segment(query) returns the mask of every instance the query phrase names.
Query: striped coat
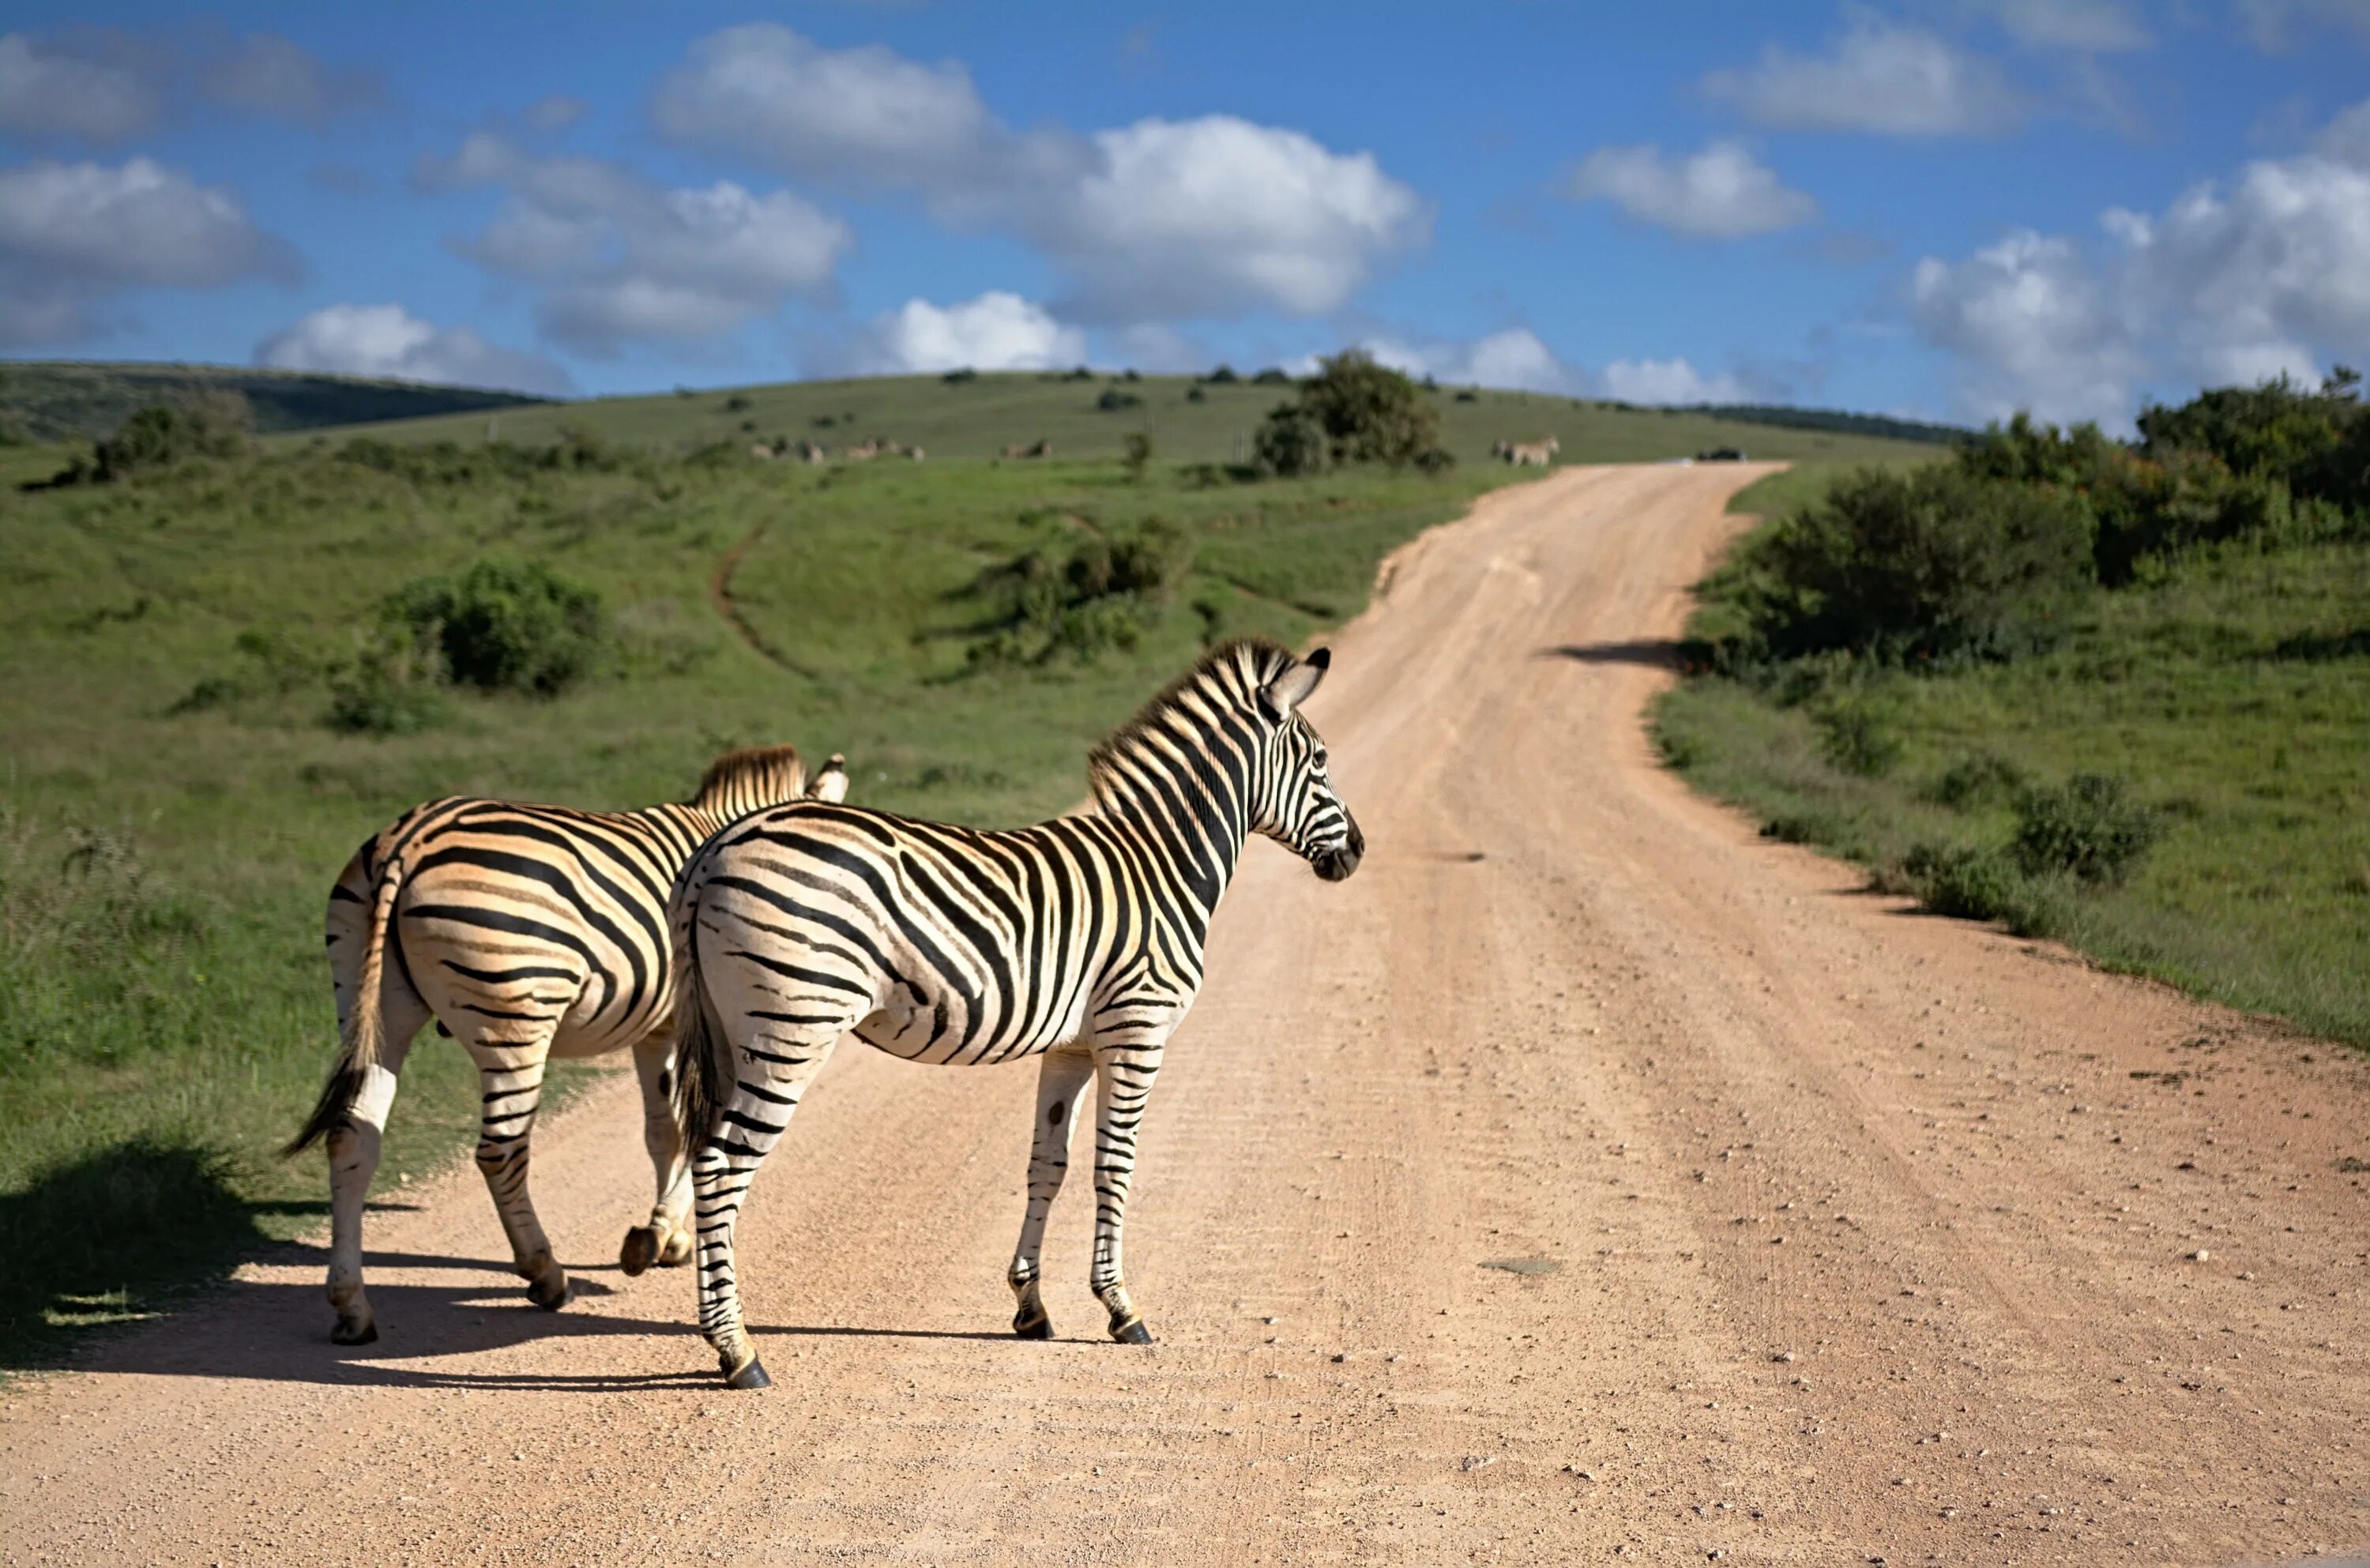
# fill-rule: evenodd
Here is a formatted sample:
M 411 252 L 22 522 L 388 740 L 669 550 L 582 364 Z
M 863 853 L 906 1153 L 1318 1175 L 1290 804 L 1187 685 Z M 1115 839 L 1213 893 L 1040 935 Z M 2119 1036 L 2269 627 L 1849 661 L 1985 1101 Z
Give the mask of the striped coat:
M 702 1327 L 735 1388 L 766 1381 L 742 1324 L 734 1269 L 733 1228 L 744 1194 L 811 1082 L 843 1033 L 915 1062 L 970 1065 L 1041 1058 L 1027 1210 L 1008 1279 L 1018 1299 L 1015 1331 L 1037 1338 L 1051 1332 L 1039 1286 L 1041 1240 L 1089 1078 L 1096 1080 L 1096 1243 L 1090 1279 L 1121 1341 L 1149 1339 L 1122 1279 L 1121 1234 L 1141 1117 L 1168 1040 L 1201 988 L 1205 932 L 1242 849 L 1254 833 L 1282 841 L 1330 881 L 1349 876 L 1363 855 L 1363 837 L 1329 781 L 1325 747 L 1298 710 L 1329 667 L 1323 651 L 1302 663 L 1273 644 L 1238 641 L 1215 650 L 1091 755 L 1092 805 L 1084 812 L 1018 831 L 981 832 L 838 805 L 795 804 L 754 813 L 717 836 L 687 867 L 672 908 L 683 1043 L 678 1118 L 692 1143 Z
M 466 1048 L 481 1072 L 482 1114 L 477 1157 L 533 1301 L 550 1309 L 564 1304 L 569 1288 L 535 1215 L 527 1186 L 529 1142 L 549 1060 L 633 1050 L 644 1093 L 645 1134 L 659 1193 L 650 1223 L 627 1233 L 627 1272 L 688 1258 L 686 1176 L 670 1108 L 674 985 L 665 906 L 679 870 L 711 834 L 753 810 L 805 796 L 841 799 L 846 778 L 838 756 L 810 784 L 796 749 L 787 746 L 719 756 L 690 801 L 613 813 L 462 797 L 416 806 L 359 848 L 330 891 L 326 927 L 341 1032 L 341 1054 L 308 1123 L 285 1153 L 327 1139 L 331 1171 L 333 1235 L 328 1286 L 338 1343 L 368 1343 L 377 1332 L 362 1279 L 361 1216 L 401 1067 L 413 1035 L 430 1020 Z

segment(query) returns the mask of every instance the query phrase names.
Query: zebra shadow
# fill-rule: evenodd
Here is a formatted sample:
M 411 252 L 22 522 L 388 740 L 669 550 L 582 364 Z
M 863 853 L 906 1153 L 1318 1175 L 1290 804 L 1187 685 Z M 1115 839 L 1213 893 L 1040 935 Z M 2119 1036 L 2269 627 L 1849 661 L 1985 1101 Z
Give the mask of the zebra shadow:
M 1688 645 L 1673 639 L 1642 639 L 1599 643 L 1561 645 L 1539 649 L 1535 656 L 1541 658 L 1559 658 L 1587 664 L 1629 664 L 1673 671 L 1681 667 Z
M 697 1337 L 688 1271 L 613 1285 L 597 1276 L 616 1274 L 616 1263 L 569 1263 L 571 1304 L 554 1313 L 531 1306 L 507 1266 L 489 1260 L 401 1253 L 371 1253 L 371 1268 L 455 1272 L 477 1276 L 448 1284 L 374 1278 L 369 1290 L 384 1337 L 369 1345 L 338 1347 L 328 1341 L 331 1315 L 317 1283 L 245 1278 L 232 1280 L 188 1312 L 113 1338 L 77 1361 L 88 1371 L 309 1384 L 331 1388 L 474 1389 L 569 1392 L 712 1391 L 716 1382 L 710 1354 Z M 1009 1341 L 1007 1332 L 811 1323 L 753 1325 L 759 1338 Z M 679 1317 L 648 1317 L 616 1310 L 629 1289 L 682 1309 Z M 277 1250 L 266 1262 L 304 1266 L 327 1261 L 323 1249 L 293 1246 Z M 582 1357 L 575 1349 L 627 1340 L 649 1340 L 647 1351 Z M 653 1371 L 574 1371 L 562 1368 L 591 1359 L 642 1363 Z M 559 1355 L 536 1355 L 535 1347 L 549 1343 L 562 1349 Z M 519 1367 L 525 1359 L 550 1365 Z

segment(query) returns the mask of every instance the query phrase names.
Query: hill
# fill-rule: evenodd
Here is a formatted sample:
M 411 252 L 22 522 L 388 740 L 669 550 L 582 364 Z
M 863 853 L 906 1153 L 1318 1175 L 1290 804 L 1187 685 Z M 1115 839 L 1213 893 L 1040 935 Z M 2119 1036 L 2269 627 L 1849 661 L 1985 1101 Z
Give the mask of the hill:
M 886 377 L 802 382 L 539 405 L 502 414 L 499 428 L 502 440 L 542 443 L 569 427 L 609 442 L 681 449 L 718 441 L 811 440 L 834 449 L 876 435 L 924 448 L 930 457 L 994 458 L 1007 445 L 1050 440 L 1054 456 L 1102 460 L 1117 456 L 1128 433 L 1148 432 L 1162 459 L 1199 462 L 1240 461 L 1262 417 L 1293 392 L 1286 385 L 1047 372 Z M 1933 455 L 1935 435 L 1902 440 L 1899 432 L 1800 427 L 1810 421 L 1863 421 L 1875 418 L 1798 410 L 1752 410 L 1740 419 L 1715 409 L 1652 409 L 1537 394 L 1441 387 L 1429 393 L 1440 415 L 1444 444 L 1466 464 L 1487 463 L 1494 441 L 1559 438 L 1563 461 L 1655 461 L 1730 446 L 1761 458 L 1848 462 Z M 487 422 L 483 417 L 448 415 L 404 420 L 349 432 L 402 441 L 482 441 Z M 1780 412 L 1800 417 L 1793 426 L 1769 422 Z
M 79 435 L 94 439 L 110 433 L 132 412 L 144 406 L 179 401 L 196 394 L 228 391 L 247 399 L 257 432 L 267 433 L 528 406 L 540 400 L 503 391 L 273 370 L 190 364 L 0 361 L 0 431 L 17 440 L 53 441 Z

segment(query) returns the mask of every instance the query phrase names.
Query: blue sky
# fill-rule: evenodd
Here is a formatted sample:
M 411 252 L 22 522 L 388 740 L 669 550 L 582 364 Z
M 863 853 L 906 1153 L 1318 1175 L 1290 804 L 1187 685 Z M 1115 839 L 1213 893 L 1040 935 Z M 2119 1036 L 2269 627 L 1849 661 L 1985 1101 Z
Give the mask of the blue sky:
M 1352 341 L 1441 377 L 1653 400 L 1766 398 L 1980 420 L 2016 407 L 2123 425 L 2145 398 L 2370 357 L 2370 0 L 1896 0 L 1892 4 L 1431 6 L 830 5 L 747 10 L 702 6 L 185 7 L 17 0 L 0 36 L 0 353 L 271 363 L 595 393 L 911 368 L 1296 363 Z

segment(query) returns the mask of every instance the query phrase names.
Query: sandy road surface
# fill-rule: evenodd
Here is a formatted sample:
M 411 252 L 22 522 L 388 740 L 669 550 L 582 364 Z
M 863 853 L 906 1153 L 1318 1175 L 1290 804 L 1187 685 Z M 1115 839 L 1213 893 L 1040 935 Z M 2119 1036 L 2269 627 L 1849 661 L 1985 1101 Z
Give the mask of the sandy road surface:
M 1154 1103 L 1130 1232 L 1131 1276 L 1158 1345 L 1112 1346 L 1084 1284 L 1089 1201 L 1066 1193 L 1048 1253 L 1057 1342 L 1012 1342 L 1002 1272 L 1019 1213 L 1033 1071 L 925 1069 L 851 1048 L 830 1066 L 742 1226 L 752 1318 L 777 1387 L 756 1396 L 715 1389 L 682 1272 L 625 1280 L 607 1261 L 649 1201 L 628 1077 L 538 1141 L 545 1216 L 587 1295 L 558 1317 L 523 1304 L 473 1171 L 406 1192 L 371 1231 L 381 1343 L 333 1350 L 315 1260 L 256 1270 L 216 1303 L 0 1401 L 0 1554 L 9 1562 L 1576 1562 L 1619 1553 L 1663 1561 L 2255 1562 L 2370 1543 L 2370 1193 L 2337 1162 L 2364 1153 L 2365 1073 L 2338 1053 L 1858 890 L 1854 873 L 1757 837 L 1653 767 L 1636 721 L 1688 582 L 1731 526 L 1719 509 L 1752 468 L 1598 468 L 1498 494 L 1402 558 L 1386 599 L 1339 640 L 1335 677 L 1311 707 L 1374 848 L 1358 877 L 1336 888 L 1258 845 L 1219 921 L 1209 991 L 1173 1047 Z

